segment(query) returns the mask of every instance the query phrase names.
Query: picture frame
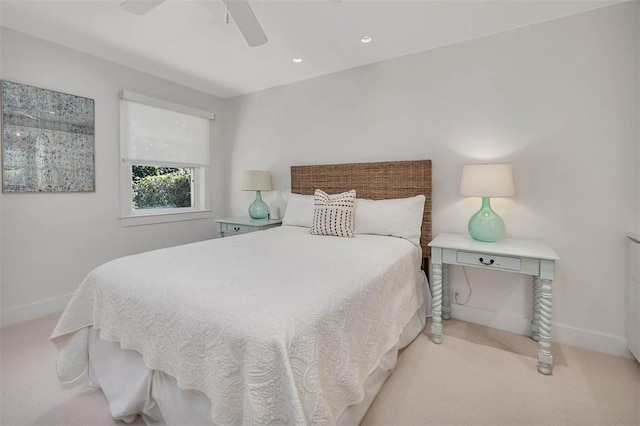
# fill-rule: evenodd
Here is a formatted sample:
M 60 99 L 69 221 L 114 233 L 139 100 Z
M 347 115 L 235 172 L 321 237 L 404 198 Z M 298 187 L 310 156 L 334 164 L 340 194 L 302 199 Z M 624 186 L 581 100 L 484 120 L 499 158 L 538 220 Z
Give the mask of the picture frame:
M 6 193 L 73 192 L 95 192 L 95 105 L 92 99 L 2 80 L 2 185 L 2 190 Z

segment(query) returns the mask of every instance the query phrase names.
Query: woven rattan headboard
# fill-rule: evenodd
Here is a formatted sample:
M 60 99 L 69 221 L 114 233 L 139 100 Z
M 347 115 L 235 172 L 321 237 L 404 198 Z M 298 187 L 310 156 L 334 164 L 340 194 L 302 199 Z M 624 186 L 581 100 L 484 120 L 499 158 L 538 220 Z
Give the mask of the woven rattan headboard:
M 291 166 L 291 189 L 293 193 L 302 194 L 313 194 L 315 190 L 319 188 L 328 193 L 332 194 L 355 189 L 357 197 L 377 200 L 382 199 L 404 198 L 424 194 L 426 198 L 420 241 L 424 258 L 430 257 L 430 249 L 427 245 L 431 239 L 431 160 L 418 160 L 414 161 L 402 161 L 321 165 Z

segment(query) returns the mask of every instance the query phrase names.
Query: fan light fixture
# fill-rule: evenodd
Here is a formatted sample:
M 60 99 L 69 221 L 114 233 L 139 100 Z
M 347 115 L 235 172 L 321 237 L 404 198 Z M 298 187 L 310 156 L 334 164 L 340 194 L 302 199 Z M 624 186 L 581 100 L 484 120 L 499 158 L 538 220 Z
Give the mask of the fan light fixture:
M 147 13 L 165 1 L 166 0 L 125 0 L 120 3 L 120 8 L 128 12 L 138 15 L 143 15 Z
M 250 47 L 255 47 L 265 44 L 268 40 L 263 30 L 247 0 L 222 0 L 226 7 L 225 22 L 229 24 L 229 14 L 234 20 L 236 25 Z M 144 15 L 164 2 L 166 0 L 123 0 L 119 7 L 125 11 L 139 15 Z

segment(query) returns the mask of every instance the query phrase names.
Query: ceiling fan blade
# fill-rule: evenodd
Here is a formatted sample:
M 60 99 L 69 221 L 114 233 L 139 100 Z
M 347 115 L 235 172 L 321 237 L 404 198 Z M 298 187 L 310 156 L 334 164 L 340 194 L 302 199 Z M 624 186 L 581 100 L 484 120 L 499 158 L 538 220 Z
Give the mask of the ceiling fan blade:
M 229 12 L 233 18 L 240 31 L 246 40 L 249 46 L 253 47 L 261 45 L 267 42 L 267 38 L 264 32 L 247 1 L 248 0 L 226 0 L 225 3 Z
M 128 12 L 133 13 L 139 15 L 143 15 L 158 6 L 166 0 L 125 0 L 118 6 L 122 9 Z

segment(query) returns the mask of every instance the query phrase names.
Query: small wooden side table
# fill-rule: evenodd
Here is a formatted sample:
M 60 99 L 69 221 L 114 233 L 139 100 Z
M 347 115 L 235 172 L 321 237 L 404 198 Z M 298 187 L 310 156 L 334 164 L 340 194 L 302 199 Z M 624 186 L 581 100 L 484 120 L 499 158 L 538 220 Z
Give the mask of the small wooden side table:
M 279 226 L 281 225 L 282 221 L 281 219 L 276 220 L 266 219 L 253 219 L 248 216 L 241 217 L 237 217 L 218 219 L 214 221 L 218 223 L 219 229 L 219 236 L 224 238 L 225 232 L 240 233 L 245 233 L 259 231 Z
M 552 282 L 555 276 L 555 263 L 559 258 L 555 251 L 545 243 L 533 240 L 506 238 L 498 242 L 483 242 L 472 239 L 468 234 L 441 233 L 428 244 L 432 249 L 432 294 L 433 306 L 431 331 L 433 341 L 439 344 L 442 340 L 442 319 L 450 319 L 450 291 L 448 265 L 469 266 L 524 274 L 533 276 L 533 304 L 531 326 L 532 338 L 538 342 L 538 370 L 541 374 L 550 375 L 552 370 L 553 360 L 551 349 Z

